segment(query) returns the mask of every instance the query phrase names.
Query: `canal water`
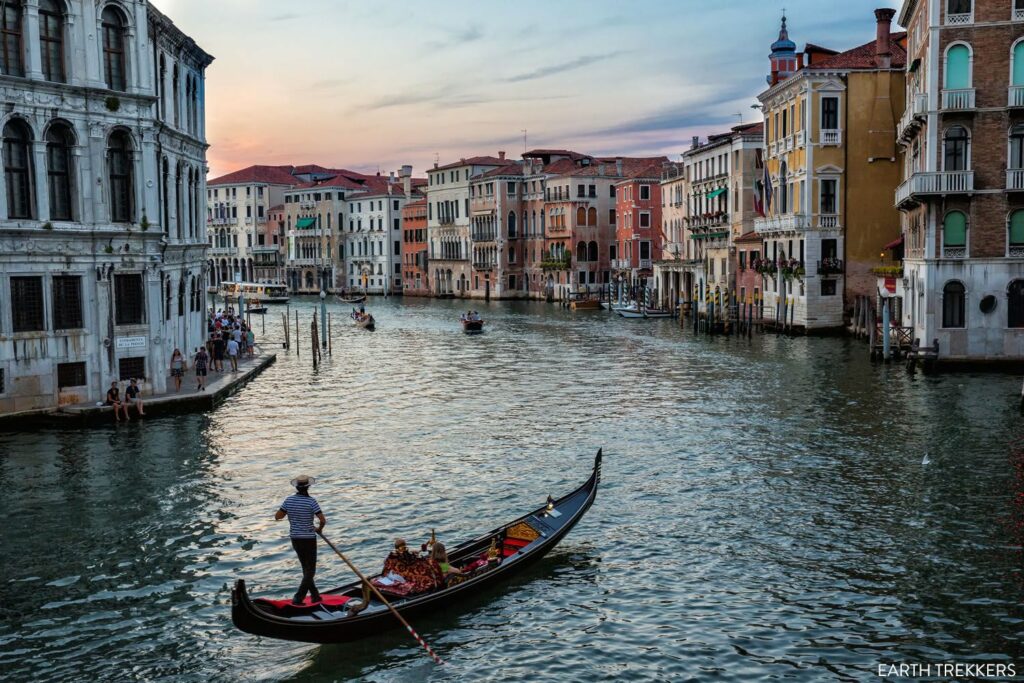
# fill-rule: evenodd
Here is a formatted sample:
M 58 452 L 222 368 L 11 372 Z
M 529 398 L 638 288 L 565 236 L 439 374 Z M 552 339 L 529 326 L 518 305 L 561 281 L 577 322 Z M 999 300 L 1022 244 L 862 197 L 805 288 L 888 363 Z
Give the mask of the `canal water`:
M 0 434 L 0 673 L 11 680 L 552 680 L 872 680 L 880 663 L 1003 662 L 1024 671 L 1024 446 L 1020 445 L 1019 378 L 1000 375 L 908 376 L 900 366 L 870 365 L 863 342 L 755 335 L 754 339 L 698 338 L 672 321 L 628 321 L 597 312 L 575 313 L 540 303 L 473 303 L 489 321 L 485 335 L 464 336 L 456 319 L 465 302 L 370 300 L 379 327 L 374 334 L 352 328 L 343 307 L 332 305 L 333 354 L 314 372 L 308 350 L 313 299 L 292 301 L 301 318 L 301 356 L 279 352 L 277 364 L 214 412 L 88 429 Z M 432 528 L 450 545 L 482 533 L 582 483 L 598 447 L 604 447 L 604 479 L 592 510 L 551 555 L 528 573 L 449 612 L 413 624 L 450 664 L 438 669 L 402 631 L 347 645 L 317 646 L 260 639 L 232 629 L 229 586 L 242 577 L 258 595 L 289 596 L 299 579 L 285 524 L 271 518 L 297 472 L 318 477 L 314 492 L 329 517 L 328 534 L 366 571 L 377 571 L 395 535 L 420 543 Z M 344 566 L 321 548 L 319 582 L 324 588 L 351 580 Z M 265 348 L 283 337 L 277 308 L 266 323 Z

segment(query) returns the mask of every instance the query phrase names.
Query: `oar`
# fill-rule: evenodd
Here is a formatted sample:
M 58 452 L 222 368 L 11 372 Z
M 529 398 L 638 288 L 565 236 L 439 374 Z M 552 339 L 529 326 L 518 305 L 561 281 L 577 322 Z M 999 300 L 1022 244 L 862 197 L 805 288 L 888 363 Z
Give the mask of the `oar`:
M 318 530 L 317 532 L 320 536 L 348 566 L 360 579 L 364 584 L 370 588 L 380 601 L 381 600 L 408 631 L 420 644 L 438 665 L 446 664 L 430 647 L 392 605 L 388 601 L 379 591 L 375 585 L 370 582 L 326 536 Z

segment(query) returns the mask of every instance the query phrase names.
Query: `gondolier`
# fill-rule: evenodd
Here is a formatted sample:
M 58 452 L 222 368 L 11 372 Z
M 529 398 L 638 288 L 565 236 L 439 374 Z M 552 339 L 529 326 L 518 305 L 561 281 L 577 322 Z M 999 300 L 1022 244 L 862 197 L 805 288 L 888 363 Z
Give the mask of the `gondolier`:
M 316 570 L 317 546 L 317 533 L 322 531 L 327 521 L 315 498 L 310 497 L 308 489 L 316 480 L 308 475 L 301 475 L 292 480 L 291 484 L 296 488 L 296 493 L 287 497 L 275 514 L 275 519 L 280 520 L 287 516 L 289 521 L 292 546 L 297 554 L 302 568 L 302 579 L 299 588 L 292 601 L 296 605 L 303 605 L 308 592 L 312 603 L 321 602 L 321 596 L 314 582 Z M 313 525 L 314 515 L 319 523 L 315 531 Z

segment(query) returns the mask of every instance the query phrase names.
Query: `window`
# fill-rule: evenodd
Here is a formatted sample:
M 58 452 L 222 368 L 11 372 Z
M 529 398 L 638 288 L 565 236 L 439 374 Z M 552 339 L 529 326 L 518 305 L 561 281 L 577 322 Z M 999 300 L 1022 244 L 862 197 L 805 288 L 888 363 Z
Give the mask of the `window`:
M 821 279 L 821 296 L 835 296 L 837 291 L 837 280 L 833 279 Z
M 144 296 L 142 274 L 115 274 L 114 278 L 115 302 L 115 320 L 117 325 L 143 324 L 144 320 Z
M 58 390 L 68 387 L 78 387 L 87 385 L 86 368 L 86 362 L 76 362 L 74 363 L 60 363 L 57 367 Z
M 1024 210 L 1018 210 L 1011 213 L 1008 223 L 1008 239 L 1010 250 L 1010 255 L 1015 256 L 1020 255 L 1024 255 Z
M 825 214 L 837 214 L 836 203 L 836 193 L 837 179 L 824 179 L 820 181 L 821 196 L 820 199 L 820 213 Z
M 950 15 L 955 15 L 970 14 L 972 11 L 972 0 L 947 0 L 947 17 Z M 946 23 L 950 23 L 948 19 Z
M 821 129 L 826 130 L 835 130 L 839 128 L 838 121 L 838 97 L 830 96 L 821 98 Z
M 646 260 L 651 258 L 651 243 L 648 241 L 639 241 L 639 258 L 642 260 Z
M 617 218 L 615 209 L 609 209 L 609 217 L 608 219 L 610 224 L 614 226 L 616 223 Z
M 52 280 L 53 320 L 53 326 L 55 330 L 61 330 L 80 329 L 84 327 L 81 294 L 81 278 L 77 276 L 54 276 Z
M 596 185 L 592 184 L 588 186 L 588 196 L 591 198 L 596 198 L 597 196 Z
M 1024 169 L 1024 125 L 1018 125 L 1011 128 L 1009 139 L 1010 147 L 1008 157 L 1010 169 Z
M 615 186 L 611 186 L 609 187 L 610 193 L 610 198 L 615 199 L 616 197 L 616 190 Z
M 965 289 L 963 284 L 957 281 L 950 281 L 943 287 L 943 312 L 942 317 L 943 321 L 942 326 L 945 328 L 965 328 Z
M 71 149 L 73 145 L 73 137 L 70 129 L 65 123 L 52 124 L 46 134 L 47 152 L 47 167 L 50 213 L 50 217 L 55 220 L 72 220 L 71 165 Z
M 1018 41 L 1013 48 L 1011 64 L 1011 85 L 1016 86 L 1024 86 L 1024 41 Z M 1024 0 L 1015 0 L 1015 11 L 1017 14 L 1024 15 Z
M 10 282 L 12 317 L 12 331 L 16 333 L 21 332 L 36 332 L 46 330 L 45 325 L 42 278 L 37 276 L 31 277 L 11 277 Z
M 649 185 L 640 185 L 639 189 L 640 193 L 640 200 L 649 200 L 651 195 L 650 189 L 651 189 Z
M 23 76 L 24 72 L 22 53 L 22 4 L 20 0 L 9 0 L 3 4 L 2 13 L 0 17 L 0 36 L 2 36 L 2 46 L 0 46 L 0 69 L 4 75 Z
M 44 78 L 49 81 L 66 82 L 63 61 L 63 14 L 62 9 L 57 0 L 39 0 L 39 27 L 42 68 Z
M 510 238 L 515 238 L 517 234 L 516 217 L 515 213 L 510 211 L 507 218 L 508 236 Z
M 1024 280 L 1015 280 L 1010 283 L 1007 293 L 1007 313 L 1008 317 L 1007 326 L 1011 328 L 1019 328 L 1024 327 Z
M 8 218 L 33 218 L 33 211 L 31 176 L 31 153 L 30 148 L 31 134 L 26 123 L 19 119 L 12 119 L 4 128 L 3 152 L 8 206 Z
M 401 256 L 401 241 L 396 239 L 393 243 L 393 255 L 397 256 Z
M 639 226 L 642 228 L 649 228 L 651 224 L 651 217 L 650 212 L 643 211 L 639 213 Z
M 966 129 L 961 126 L 953 126 L 946 131 L 944 142 L 944 162 L 943 171 L 963 171 L 968 169 L 968 135 Z
M 945 215 L 943 226 L 943 256 L 952 257 L 964 257 L 966 249 L 967 229 L 966 215 L 959 211 L 952 211 Z
M 120 12 L 112 6 L 108 6 L 101 12 L 104 68 L 105 83 L 110 90 L 126 91 L 126 73 L 124 39 L 125 31 L 125 22 Z M 175 90 L 175 102 L 177 102 L 177 94 Z
M 110 192 L 110 218 L 111 222 L 128 223 L 132 222 L 133 189 L 132 176 L 131 142 L 127 132 L 120 130 L 112 132 L 109 140 L 108 153 L 108 165 Z
M 966 89 L 970 87 L 971 80 L 970 65 L 970 50 L 966 45 L 957 44 L 950 47 L 946 53 L 945 78 L 945 89 L 949 90 Z
M 119 379 L 122 381 L 128 381 L 133 378 L 141 380 L 145 378 L 145 357 L 132 357 L 128 358 L 119 358 Z

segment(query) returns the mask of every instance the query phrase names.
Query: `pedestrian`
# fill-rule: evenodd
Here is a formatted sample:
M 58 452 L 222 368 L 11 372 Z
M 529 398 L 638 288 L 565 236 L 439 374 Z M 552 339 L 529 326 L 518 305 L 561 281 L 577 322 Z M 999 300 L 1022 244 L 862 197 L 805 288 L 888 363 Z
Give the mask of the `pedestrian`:
M 106 405 L 113 406 L 115 422 L 120 421 L 119 412 L 123 410 L 126 421 L 130 420 L 125 403 L 121 400 L 120 392 L 117 381 L 113 381 L 106 395 Z
M 233 338 L 227 342 L 227 352 L 232 368 L 232 372 L 238 372 L 239 343 Z
M 212 343 L 213 357 L 213 369 L 220 372 L 223 372 L 223 361 L 226 343 L 225 340 L 225 333 L 215 333 Z
M 287 497 L 275 514 L 275 520 L 280 520 L 287 516 L 289 523 L 289 536 L 302 568 L 302 580 L 298 590 L 293 599 L 293 604 L 303 605 L 308 591 L 311 603 L 321 602 L 320 594 L 314 582 L 316 570 L 317 548 L 316 535 L 322 531 L 327 522 L 316 499 L 309 495 L 309 487 L 315 483 L 315 479 L 306 475 L 300 475 L 291 481 L 297 492 Z M 314 515 L 319 523 L 317 529 L 313 527 Z
M 248 350 L 249 358 L 253 357 L 254 353 L 255 341 L 255 336 L 253 331 L 250 327 L 246 334 L 246 345 Z
M 170 365 L 171 375 L 175 382 L 176 392 L 180 392 L 182 381 L 186 367 L 186 362 L 184 357 L 179 348 L 175 348 L 172 354 Z
M 197 381 L 197 389 L 200 391 L 205 391 L 205 379 L 207 375 L 207 367 L 209 360 L 209 356 L 206 351 L 205 347 L 199 347 L 195 355 L 193 364 Z
M 143 417 L 145 414 L 143 408 L 143 402 L 141 398 L 141 390 L 136 378 L 131 378 L 128 386 L 125 391 L 125 405 L 124 410 L 126 417 L 128 413 L 128 407 L 133 404 L 136 406 L 138 415 Z

